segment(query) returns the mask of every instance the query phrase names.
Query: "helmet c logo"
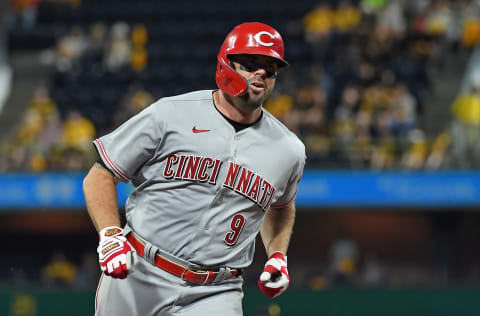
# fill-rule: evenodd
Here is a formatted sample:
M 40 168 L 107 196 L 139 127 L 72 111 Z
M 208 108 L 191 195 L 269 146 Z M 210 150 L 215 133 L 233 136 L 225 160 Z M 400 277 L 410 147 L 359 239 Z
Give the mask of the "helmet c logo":
M 269 47 L 274 45 L 274 43 L 272 42 L 265 42 L 261 40 L 261 36 L 264 35 L 265 35 L 269 36 L 273 41 L 274 37 L 275 36 L 266 31 L 262 31 L 257 33 L 253 36 L 257 43 L 263 46 Z

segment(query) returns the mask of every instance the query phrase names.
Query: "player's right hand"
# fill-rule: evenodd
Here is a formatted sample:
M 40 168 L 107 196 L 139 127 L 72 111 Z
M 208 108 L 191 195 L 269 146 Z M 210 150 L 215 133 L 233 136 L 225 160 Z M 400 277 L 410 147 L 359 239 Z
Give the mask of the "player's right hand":
M 99 246 L 96 248 L 99 255 L 99 261 L 101 269 L 105 274 L 114 278 L 118 278 L 122 279 L 126 278 L 128 274 L 133 272 L 134 267 L 137 262 L 137 257 L 134 248 L 131 246 L 123 235 L 123 230 L 119 227 L 112 226 L 102 229 L 99 233 Z

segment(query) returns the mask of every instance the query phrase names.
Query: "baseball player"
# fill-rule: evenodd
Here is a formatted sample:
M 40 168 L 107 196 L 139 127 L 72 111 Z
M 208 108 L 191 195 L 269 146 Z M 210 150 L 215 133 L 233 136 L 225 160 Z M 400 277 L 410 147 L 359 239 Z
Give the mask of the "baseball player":
M 284 45 L 280 34 L 270 26 L 255 22 L 238 25 L 229 33 L 219 51 L 216 78 L 218 90 L 199 91 L 160 99 L 110 133 L 93 141 L 100 157 L 84 180 L 84 192 L 89 214 L 99 234 L 99 261 L 103 274 L 99 282 L 96 298 L 96 315 L 242 315 L 242 270 L 250 265 L 253 259 L 256 235 L 260 232 L 268 259 L 258 281 L 259 289 L 269 297 L 276 297 L 286 290 L 289 284 L 286 253 L 294 221 L 295 208 L 294 201 L 298 183 L 302 175 L 305 161 L 305 148 L 301 141 L 262 107 L 272 92 L 279 69 L 288 65 L 284 58 Z M 126 226 L 121 229 L 118 212 L 116 185 L 119 181 L 132 182 L 134 189 L 126 203 Z

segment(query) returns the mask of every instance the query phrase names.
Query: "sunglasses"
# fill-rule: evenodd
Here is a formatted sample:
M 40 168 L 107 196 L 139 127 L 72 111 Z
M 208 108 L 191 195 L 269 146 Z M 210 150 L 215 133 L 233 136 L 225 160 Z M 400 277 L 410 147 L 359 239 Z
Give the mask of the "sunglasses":
M 252 61 L 247 60 L 243 60 L 239 61 L 238 60 L 234 60 L 234 62 L 238 63 L 241 70 L 249 72 L 253 72 L 261 68 L 265 70 L 266 74 L 266 77 L 269 78 L 275 79 L 276 78 L 278 74 L 278 70 L 273 66 L 269 65 L 259 65 Z M 232 67 L 234 67 L 233 64 L 233 60 L 232 63 Z

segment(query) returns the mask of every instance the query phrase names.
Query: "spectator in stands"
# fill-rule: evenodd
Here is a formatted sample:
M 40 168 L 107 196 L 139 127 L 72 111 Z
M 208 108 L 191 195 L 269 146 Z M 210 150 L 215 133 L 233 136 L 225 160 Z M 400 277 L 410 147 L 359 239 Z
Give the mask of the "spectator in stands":
M 365 60 L 361 60 L 353 66 L 355 67 L 354 71 L 354 76 L 356 81 L 360 87 L 365 87 L 370 85 L 374 83 L 375 79 L 376 72 L 374 66 L 369 62 Z
M 324 123 L 324 111 L 326 104 L 326 98 L 325 93 L 323 90 L 310 86 L 302 88 L 298 91 L 294 100 L 287 98 L 282 98 L 290 105 L 291 109 L 283 118 L 288 127 L 300 137 L 305 139 L 311 136 L 317 132 L 317 129 L 320 129 Z
M 349 84 L 342 91 L 340 103 L 334 111 L 334 120 L 336 127 L 335 137 L 337 148 L 341 151 L 346 151 L 355 144 L 355 121 L 360 103 L 361 97 L 361 91 L 359 87 Z
M 64 161 L 63 163 L 68 170 L 85 170 L 90 163 L 95 160 L 95 152 L 92 147 L 91 144 L 95 136 L 95 127 L 92 122 L 83 116 L 77 111 L 71 111 L 68 115 L 64 123 L 62 138 L 63 157 Z
M 347 32 L 358 26 L 360 22 L 362 17 L 362 13 L 357 7 L 353 5 L 352 1 L 346 0 L 341 0 L 338 4 L 333 17 L 333 24 L 336 30 L 340 32 Z
M 392 33 L 395 38 L 400 38 L 404 37 L 407 29 L 407 22 L 405 16 L 403 0 L 390 0 L 378 13 L 378 25 Z
M 25 162 L 27 158 L 27 152 L 25 147 L 18 143 L 15 139 L 11 139 L 8 143 L 3 143 L 0 149 L 0 170 L 3 172 L 12 171 L 16 171 L 25 170 Z
M 303 20 L 305 31 L 305 39 L 309 42 L 314 43 L 319 42 L 323 42 L 330 34 L 333 28 L 334 24 L 334 12 L 331 7 L 330 3 L 322 1 L 323 2 L 318 3 L 313 10 L 307 13 Z
M 357 277 L 357 268 L 360 254 L 358 245 L 351 237 L 348 232 L 341 230 L 338 233 L 329 250 L 329 275 L 330 283 L 334 285 L 354 285 Z
M 398 83 L 393 89 L 393 97 L 391 107 L 393 114 L 393 125 L 392 127 L 394 132 L 397 136 L 402 137 L 415 125 L 417 118 L 417 102 L 413 95 L 409 91 L 407 86 L 402 83 Z
M 27 32 L 32 30 L 36 24 L 37 14 L 37 8 L 39 4 L 39 0 L 10 0 L 10 6 L 11 10 L 8 14 L 6 20 L 7 26 L 9 30 L 13 31 L 19 28 L 23 31 Z
M 63 146 L 77 148 L 81 150 L 91 147 L 91 143 L 95 136 L 95 126 L 78 111 L 72 111 L 68 114 L 64 123 L 64 127 L 62 137 Z
M 452 105 L 452 111 L 454 116 L 454 120 L 452 124 L 452 135 L 453 139 L 452 148 L 455 160 L 459 167 L 469 167 L 480 166 L 480 88 L 480 84 L 476 83 L 475 82 L 468 92 L 457 96 Z
M 300 89 L 296 94 L 294 99 L 288 96 L 283 96 L 282 99 L 274 99 L 274 103 L 282 100 L 292 109 L 282 115 L 282 119 L 287 126 L 300 137 L 302 138 L 307 148 L 310 153 L 309 158 L 322 159 L 328 154 L 329 148 L 329 143 L 325 133 L 327 129 L 325 112 L 327 100 L 325 91 L 319 87 L 314 85 L 310 85 Z
M 292 112 L 294 101 L 290 95 L 278 92 L 274 92 L 270 98 L 265 105 L 265 108 L 273 115 L 289 127 L 292 131 L 296 132 L 296 123 L 290 122 L 289 123 L 288 118 L 293 117 Z
M 105 23 L 101 22 L 97 22 L 90 25 L 89 35 L 87 39 L 87 48 L 85 54 L 91 58 L 95 62 L 102 59 L 106 49 L 107 35 L 108 29 Z
M 438 169 L 442 167 L 447 166 L 449 163 L 447 154 L 448 155 L 451 142 L 451 137 L 447 132 L 442 132 L 436 138 L 432 144 L 430 152 L 425 163 L 425 168 L 432 170 Z
M 34 108 L 28 108 L 21 122 L 18 130 L 15 136 L 16 140 L 22 145 L 26 146 L 30 146 L 34 144 L 36 140 L 38 135 L 40 135 L 42 130 L 43 130 L 44 124 L 41 113 L 37 112 Z
M 80 266 L 78 267 L 75 279 L 75 286 L 82 288 L 92 289 L 96 287 L 101 273 L 100 269 L 99 269 L 97 257 L 95 253 L 87 252 L 82 256 L 82 261 Z
M 44 119 L 45 125 L 42 132 L 39 136 L 39 145 L 41 145 L 42 151 L 46 153 L 54 147 L 60 145 L 63 130 L 62 121 L 59 113 L 56 109 L 46 115 Z
M 409 146 L 406 151 L 402 156 L 401 163 L 401 167 L 407 169 L 419 169 L 423 168 L 425 162 L 429 151 L 428 145 L 424 131 L 420 129 L 414 129 L 408 132 Z
M 153 103 L 154 99 L 151 93 L 144 88 L 141 84 L 135 82 L 130 88 L 119 104 L 118 109 L 114 116 L 114 127 L 117 127 L 123 123 L 131 117 L 141 111 L 149 105 Z
M 75 280 L 76 275 L 77 271 L 75 265 L 66 258 L 65 254 L 59 251 L 53 252 L 53 254 L 50 262 L 44 267 L 43 272 L 43 282 L 48 285 L 59 286 L 72 286 Z
M 46 167 L 46 161 L 44 155 L 42 152 L 42 144 L 39 140 L 39 135 L 41 135 L 45 127 L 45 122 L 41 112 L 35 107 L 31 106 L 27 111 L 17 132 L 14 138 L 14 142 L 19 149 L 13 149 L 8 153 L 12 154 L 10 162 L 12 163 L 12 167 L 16 165 L 19 167 L 36 172 L 44 171 Z
M 61 72 L 66 72 L 70 71 L 76 62 L 82 57 L 88 47 L 88 42 L 83 30 L 81 26 L 75 25 L 68 34 L 60 39 L 57 44 L 57 53 L 56 62 L 57 70 Z
M 147 29 L 144 25 L 139 24 L 134 26 L 131 33 L 132 49 L 131 64 L 133 71 L 140 71 L 144 70 L 147 64 L 148 59 L 148 55 L 146 47 L 147 42 L 148 38 Z
M 147 44 L 148 40 L 148 32 L 146 26 L 142 24 L 138 24 L 133 27 L 131 34 L 131 37 L 132 43 L 134 47 L 143 47 Z
M 449 27 L 453 24 L 453 14 L 451 8 L 448 3 L 444 0 L 438 0 L 430 2 L 431 4 L 426 12 L 425 21 L 425 30 L 427 34 L 434 36 L 442 36 L 446 35 L 449 31 Z
M 147 65 L 148 58 L 148 54 L 146 48 L 144 47 L 136 47 L 132 50 L 131 61 L 131 66 L 133 70 L 138 72 L 144 70 Z
M 130 32 L 130 28 L 128 24 L 123 22 L 118 22 L 111 26 L 110 32 L 110 36 L 107 48 L 105 59 L 105 65 L 107 70 L 114 71 L 118 71 L 130 63 L 132 47 L 129 34 Z
M 469 18 L 465 23 L 462 34 L 462 36 L 461 40 L 463 45 L 467 48 L 472 48 L 476 46 L 480 41 L 480 20 L 477 18 Z
M 365 255 L 365 260 L 362 271 L 361 278 L 361 282 L 363 286 L 370 287 L 378 287 L 385 286 L 388 281 L 388 275 L 387 266 L 382 262 L 377 254 L 373 253 L 369 253 Z
M 394 167 L 395 159 L 395 141 L 392 129 L 392 112 L 387 108 L 379 108 L 374 114 L 372 127 L 375 135 L 375 142 L 373 149 L 370 163 L 370 167 L 377 170 L 386 169 L 390 169 Z
M 57 105 L 50 96 L 48 90 L 45 86 L 41 85 L 35 89 L 34 95 L 30 104 L 30 108 L 40 115 L 42 122 L 42 126 L 41 130 L 37 135 L 33 147 L 39 159 L 46 159 L 50 153 L 53 146 L 57 146 L 61 140 L 62 128 L 60 114 L 57 108 Z M 37 167 L 35 171 L 44 171 L 47 166 L 45 160 L 45 168 Z

